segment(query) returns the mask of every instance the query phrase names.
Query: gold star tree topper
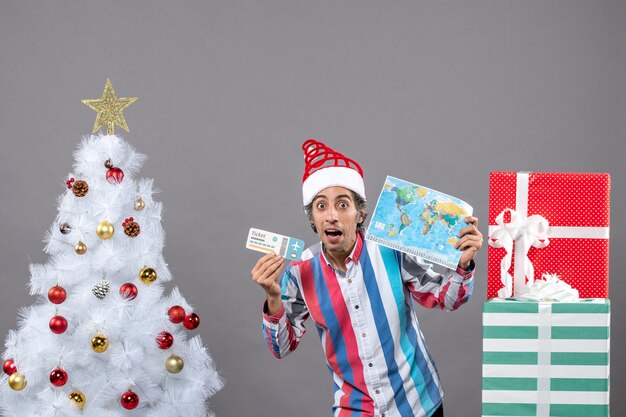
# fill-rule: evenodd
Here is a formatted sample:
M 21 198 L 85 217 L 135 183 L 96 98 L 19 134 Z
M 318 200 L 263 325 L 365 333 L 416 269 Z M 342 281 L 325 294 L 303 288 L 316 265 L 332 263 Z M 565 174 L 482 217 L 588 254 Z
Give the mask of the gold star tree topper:
M 113 87 L 109 79 L 107 79 L 101 99 L 84 99 L 80 101 L 98 113 L 92 133 L 98 132 L 105 124 L 107 128 L 107 134 L 113 135 L 116 124 L 129 133 L 129 130 L 123 114 L 124 110 L 138 99 L 137 97 L 120 98 L 116 97 Z

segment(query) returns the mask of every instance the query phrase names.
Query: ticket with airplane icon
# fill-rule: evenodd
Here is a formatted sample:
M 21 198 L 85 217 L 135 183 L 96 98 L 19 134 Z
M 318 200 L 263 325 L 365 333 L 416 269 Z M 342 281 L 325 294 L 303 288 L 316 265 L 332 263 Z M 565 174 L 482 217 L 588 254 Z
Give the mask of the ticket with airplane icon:
M 266 253 L 273 252 L 289 260 L 300 260 L 304 246 L 304 241 L 299 239 L 270 232 L 255 228 L 250 228 L 246 244 L 246 248 Z

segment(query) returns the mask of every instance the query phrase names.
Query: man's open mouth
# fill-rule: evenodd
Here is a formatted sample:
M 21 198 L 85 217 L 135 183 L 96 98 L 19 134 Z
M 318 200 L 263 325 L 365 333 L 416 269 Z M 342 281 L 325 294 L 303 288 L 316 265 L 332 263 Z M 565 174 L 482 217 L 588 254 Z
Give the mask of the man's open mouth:
M 343 234 L 340 230 L 334 229 L 328 229 L 324 231 L 325 235 L 332 238 L 341 236 Z

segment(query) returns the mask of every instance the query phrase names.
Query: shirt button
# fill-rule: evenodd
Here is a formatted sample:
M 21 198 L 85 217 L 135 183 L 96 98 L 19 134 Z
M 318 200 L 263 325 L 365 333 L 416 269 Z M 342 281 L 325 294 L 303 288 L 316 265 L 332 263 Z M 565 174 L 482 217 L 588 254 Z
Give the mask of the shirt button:
M 368 363 L 369 368 L 370 367 L 373 367 L 373 363 Z
M 362 337 L 366 337 L 366 333 L 364 331 L 362 334 Z
M 352 283 L 352 279 L 348 279 L 347 281 L 349 284 Z
M 382 412 L 381 417 L 385 417 L 385 413 L 383 413 Z
M 359 309 L 359 305 L 355 305 L 355 309 Z
M 376 389 L 375 392 L 376 394 L 380 394 L 380 390 L 378 389 Z

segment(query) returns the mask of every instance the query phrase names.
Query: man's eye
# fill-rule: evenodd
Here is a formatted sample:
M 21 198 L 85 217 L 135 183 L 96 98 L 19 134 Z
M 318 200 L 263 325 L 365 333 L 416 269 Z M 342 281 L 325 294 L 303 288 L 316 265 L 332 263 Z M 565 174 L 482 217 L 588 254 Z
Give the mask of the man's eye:
M 340 202 L 338 206 L 343 209 L 348 208 L 348 204 L 345 202 Z
M 318 203 L 317 206 L 318 209 L 324 209 L 326 207 L 325 203 Z

